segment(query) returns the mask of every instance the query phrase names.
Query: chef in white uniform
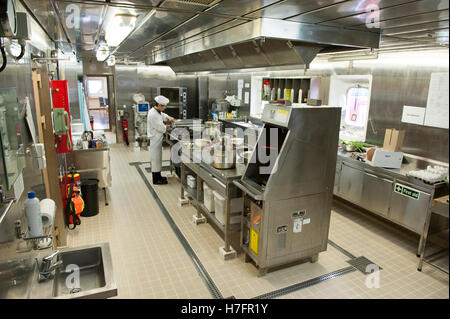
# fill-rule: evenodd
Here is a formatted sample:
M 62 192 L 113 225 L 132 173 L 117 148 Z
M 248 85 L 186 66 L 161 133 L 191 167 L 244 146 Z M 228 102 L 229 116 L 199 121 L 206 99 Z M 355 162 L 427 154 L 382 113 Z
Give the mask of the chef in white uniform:
M 155 97 L 156 105 L 149 110 L 147 118 L 147 133 L 150 140 L 150 156 L 153 184 L 167 184 L 167 178 L 161 176 L 162 160 L 162 150 L 163 136 L 170 124 L 165 124 L 165 122 L 175 122 L 175 119 L 164 113 L 163 112 L 170 100 L 160 94 L 159 96 Z

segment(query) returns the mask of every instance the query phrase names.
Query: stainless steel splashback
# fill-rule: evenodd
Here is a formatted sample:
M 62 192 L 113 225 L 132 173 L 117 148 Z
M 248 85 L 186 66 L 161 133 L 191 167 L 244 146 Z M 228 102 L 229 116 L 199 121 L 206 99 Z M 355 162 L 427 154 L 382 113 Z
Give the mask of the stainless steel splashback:
M 21 120 L 20 122 L 21 142 L 26 146 L 31 145 L 31 137 L 24 116 L 25 105 L 23 101 L 28 96 L 36 130 L 37 128 L 35 102 L 32 81 L 32 69 L 36 66 L 31 58 L 31 53 L 38 55 L 42 54 L 41 50 L 47 49 L 46 45 L 50 44 L 47 40 L 45 33 L 38 27 L 34 21 L 30 21 L 32 28 L 32 33 L 40 36 L 41 42 L 35 41 L 28 41 L 25 56 L 18 62 L 14 61 L 8 54 L 8 64 L 5 70 L 0 73 L 0 87 L 3 88 L 15 87 L 17 92 L 19 112 Z M 38 198 L 41 199 L 45 198 L 45 189 L 41 171 L 33 166 L 33 160 L 31 156 L 25 155 L 25 167 L 22 172 L 24 184 L 24 190 L 17 202 L 13 204 L 10 211 L 3 221 L 0 225 L 0 259 L 5 259 L 16 256 L 16 249 L 18 241 L 15 237 L 14 228 L 14 221 L 18 219 L 23 219 L 24 223 L 23 227 L 26 227 L 24 216 L 24 203 L 27 197 L 27 192 L 31 190 L 35 191 Z M 17 2 L 17 12 L 25 12 L 20 2 Z M 6 193 L 7 198 L 15 197 L 14 189 Z M 0 214 L 2 214 L 6 205 L 0 205 Z M 4 182 L 0 176 L 0 183 L 5 191 Z M 3 165 L 2 161 L 0 156 L 0 165 Z M 38 50 L 34 45 L 40 46 Z M 35 135 L 38 137 L 37 130 Z M 48 79 L 42 79 L 43 82 Z

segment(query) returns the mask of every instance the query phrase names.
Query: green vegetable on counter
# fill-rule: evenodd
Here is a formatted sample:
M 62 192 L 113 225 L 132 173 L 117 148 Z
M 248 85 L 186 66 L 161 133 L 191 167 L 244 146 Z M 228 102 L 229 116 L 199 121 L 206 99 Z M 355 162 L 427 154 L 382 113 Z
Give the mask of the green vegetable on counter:
M 353 145 L 359 152 L 364 153 L 366 152 L 366 148 L 370 147 L 372 146 L 366 143 L 360 142 L 349 141 L 351 142 L 345 142 L 344 140 L 340 139 L 339 138 L 340 143 L 341 141 L 343 145 Z

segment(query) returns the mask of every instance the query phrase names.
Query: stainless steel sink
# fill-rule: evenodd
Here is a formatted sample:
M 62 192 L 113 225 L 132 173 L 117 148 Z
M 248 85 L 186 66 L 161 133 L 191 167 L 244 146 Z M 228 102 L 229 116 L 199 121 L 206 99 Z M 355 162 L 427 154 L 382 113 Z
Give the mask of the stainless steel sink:
M 36 265 L 33 254 L 17 259 L 0 262 L 0 299 L 6 299 L 15 298 L 24 299 L 29 297 L 30 289 L 34 275 Z
M 57 268 L 53 277 L 43 282 L 38 282 L 38 270 L 36 265 L 35 258 L 37 256 L 39 260 L 52 253 L 51 251 L 41 252 L 38 254 L 29 255 L 20 259 L 6 261 L 0 264 L 0 298 L 46 298 L 60 299 L 83 298 L 109 298 L 117 295 L 117 287 L 113 277 L 113 272 L 110 248 L 108 243 L 103 243 L 81 247 L 64 249 L 60 249 L 60 253 L 57 257 L 58 261 L 62 261 L 62 265 Z M 73 279 L 78 271 L 79 275 L 79 284 Z M 73 272 L 72 269 L 76 266 L 77 271 Z
M 80 292 L 92 291 L 106 286 L 106 281 L 101 247 L 94 247 L 72 251 L 62 252 L 57 259 L 62 261 L 62 266 L 56 270 L 54 281 L 53 297 L 56 297 L 73 294 Z M 79 269 L 79 285 L 72 279 L 72 270 L 67 270 L 70 265 L 76 265 L 77 269 Z

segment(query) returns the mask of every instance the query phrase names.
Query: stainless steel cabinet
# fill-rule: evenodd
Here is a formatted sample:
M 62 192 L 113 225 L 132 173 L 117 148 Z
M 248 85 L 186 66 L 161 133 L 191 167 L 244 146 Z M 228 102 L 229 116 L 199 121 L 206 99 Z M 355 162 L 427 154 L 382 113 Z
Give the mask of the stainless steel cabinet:
M 363 185 L 363 190 L 361 196 L 361 206 L 376 213 L 380 214 L 387 217 L 389 211 L 390 199 L 393 188 L 393 181 L 373 174 L 372 173 L 364 172 Z
M 374 171 L 369 167 L 356 167 L 344 161 L 339 161 L 341 165 L 337 165 L 336 178 L 334 189 L 334 194 L 352 203 L 388 219 L 393 222 L 420 234 L 422 233 L 426 217 L 432 197 L 434 192 L 431 188 L 429 192 L 424 187 L 416 186 L 393 176 Z M 402 185 L 408 190 L 405 196 L 402 192 L 397 193 L 394 188 Z M 353 165 L 361 165 L 357 163 Z
M 362 193 L 364 177 L 364 172 L 360 170 L 350 167 L 346 163 L 342 163 L 341 173 L 339 180 L 339 188 L 338 195 L 343 198 L 355 204 L 360 205 L 362 198 Z
M 414 231 L 418 233 L 422 233 L 427 213 L 431 198 L 431 194 L 420 192 L 418 199 L 414 199 L 394 192 L 392 193 L 390 213 L 389 215 L 390 219 L 404 226 L 409 229 Z

